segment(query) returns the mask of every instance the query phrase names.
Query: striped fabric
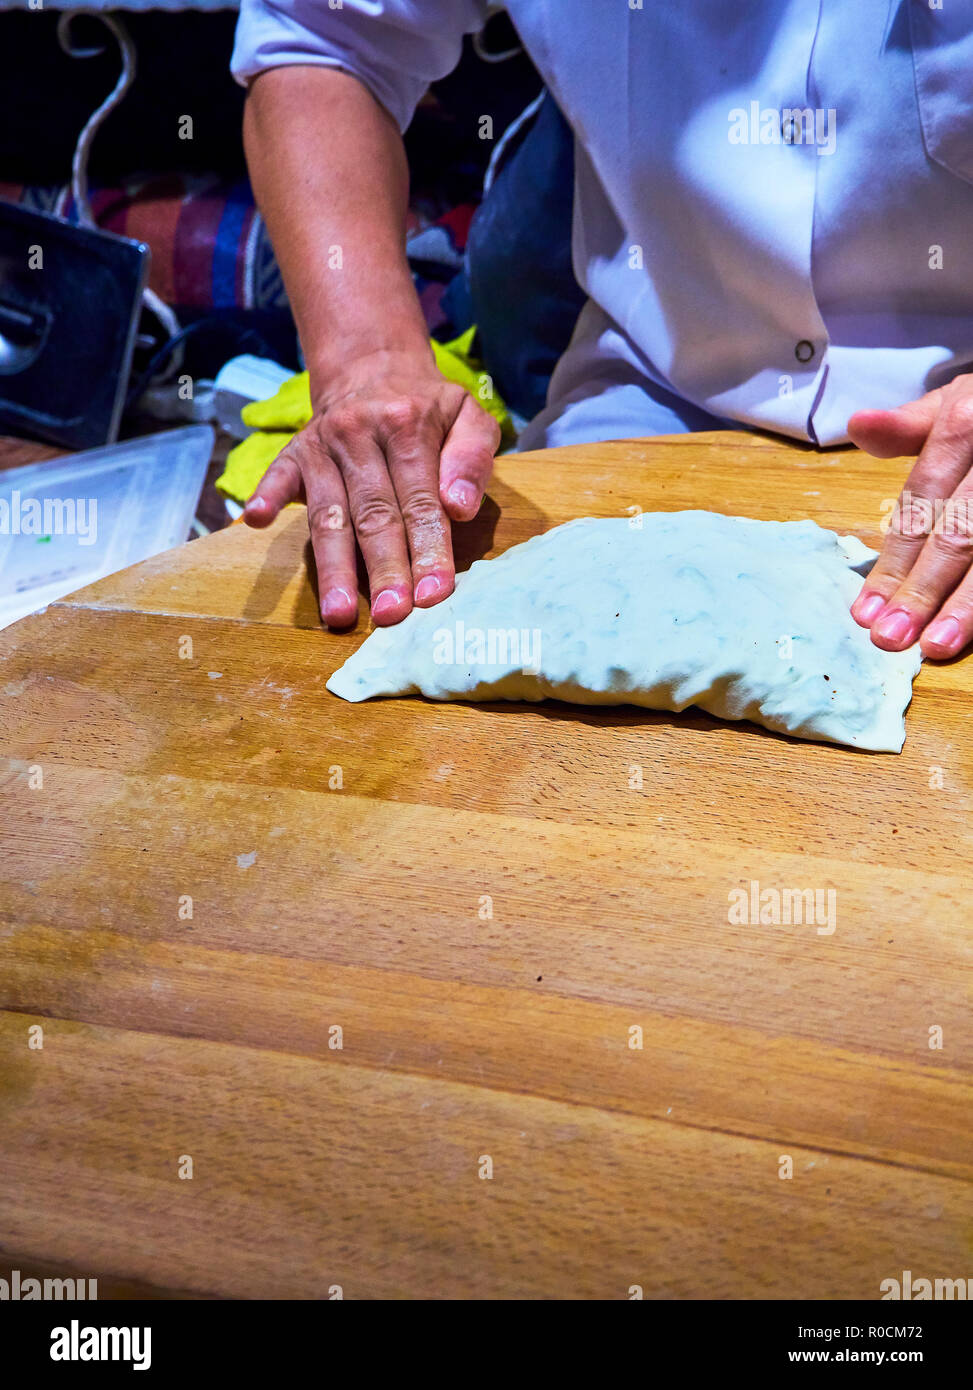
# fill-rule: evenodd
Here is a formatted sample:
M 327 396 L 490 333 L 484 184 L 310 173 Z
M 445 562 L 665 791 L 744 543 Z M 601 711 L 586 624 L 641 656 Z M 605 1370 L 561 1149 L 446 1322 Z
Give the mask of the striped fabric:
M 90 196 L 94 217 L 101 228 L 148 243 L 152 253 L 150 286 L 165 302 L 178 309 L 287 309 L 287 297 L 263 219 L 255 207 L 248 180 L 230 181 L 218 175 L 171 175 L 132 179 L 117 187 L 92 187 Z M 426 318 L 432 332 L 444 320 L 439 305 L 443 288 L 461 265 L 472 208 L 463 204 L 431 222 L 415 208 L 410 212 L 407 244 Z M 76 217 L 70 187 L 38 187 L 0 183 L 0 198 L 74 221 Z

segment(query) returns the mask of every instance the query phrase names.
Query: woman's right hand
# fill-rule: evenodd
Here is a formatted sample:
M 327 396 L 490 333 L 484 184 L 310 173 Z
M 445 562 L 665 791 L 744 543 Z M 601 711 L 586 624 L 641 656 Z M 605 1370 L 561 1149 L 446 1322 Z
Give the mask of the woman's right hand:
M 479 509 L 500 439 L 499 425 L 464 388 L 442 377 L 430 352 L 428 362 L 414 355 L 379 351 L 354 360 L 316 393 L 314 418 L 278 455 L 246 505 L 243 520 L 255 527 L 267 526 L 287 503 L 305 499 L 318 578 L 321 614 L 328 626 L 349 627 L 357 616 L 356 539 L 369 576 L 372 619 L 381 626 L 399 622 L 414 606 L 430 607 L 452 593 L 455 575 L 449 522 L 471 520 Z

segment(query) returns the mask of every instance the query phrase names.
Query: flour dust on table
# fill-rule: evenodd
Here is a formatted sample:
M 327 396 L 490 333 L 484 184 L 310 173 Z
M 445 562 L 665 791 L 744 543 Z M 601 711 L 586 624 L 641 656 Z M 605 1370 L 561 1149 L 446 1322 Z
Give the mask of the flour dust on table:
M 852 535 L 841 537 L 809 520 L 774 522 L 687 511 L 643 514 L 627 519 L 576 519 L 460 573 L 454 594 L 431 609 L 415 609 L 397 626 L 376 629 L 326 684 L 331 692 L 347 700 L 418 693 L 437 700 L 559 700 L 588 705 L 632 705 L 675 712 L 693 705 L 726 720 L 748 720 L 784 734 L 897 753 L 905 738 L 904 715 L 921 661 L 918 645 L 898 654 L 879 650 L 848 612 L 875 554 Z

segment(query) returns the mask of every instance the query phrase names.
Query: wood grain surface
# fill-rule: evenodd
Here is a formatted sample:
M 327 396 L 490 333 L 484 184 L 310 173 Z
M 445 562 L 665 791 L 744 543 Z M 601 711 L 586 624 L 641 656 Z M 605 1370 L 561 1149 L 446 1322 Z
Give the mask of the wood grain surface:
M 973 1100 L 971 847 L 973 660 L 922 668 L 900 757 L 801 742 L 701 715 L 391 700 L 351 706 L 327 694 L 325 680 L 365 635 L 323 632 L 308 571 L 305 513 L 292 507 L 265 533 L 236 526 L 100 582 L 0 634 L 0 1273 L 16 1268 L 100 1278 L 102 1293 L 248 1297 L 555 1298 L 877 1298 L 887 1277 L 973 1277 Z M 501 459 L 481 517 L 456 533 L 463 565 L 575 516 L 696 507 L 764 518 L 810 518 L 873 543 L 908 466 L 839 449 L 823 454 L 746 434 L 598 445 Z M 728 922 L 729 893 L 749 885 L 836 890 L 836 930 Z

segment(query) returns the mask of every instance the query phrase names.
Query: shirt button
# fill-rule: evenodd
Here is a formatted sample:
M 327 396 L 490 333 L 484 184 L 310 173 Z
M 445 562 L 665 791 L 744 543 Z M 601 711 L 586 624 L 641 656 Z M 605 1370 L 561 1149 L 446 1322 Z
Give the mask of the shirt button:
M 796 344 L 795 351 L 795 356 L 799 362 L 804 363 L 809 362 L 813 357 L 815 353 L 814 345 L 808 340 L 801 340 Z

